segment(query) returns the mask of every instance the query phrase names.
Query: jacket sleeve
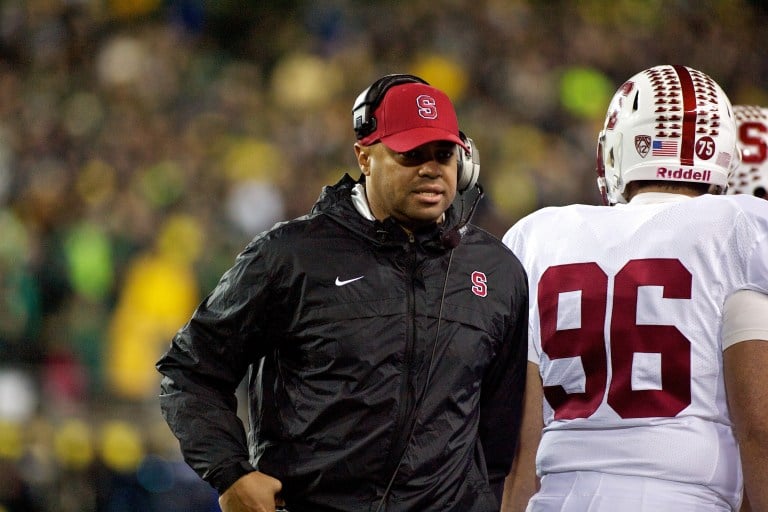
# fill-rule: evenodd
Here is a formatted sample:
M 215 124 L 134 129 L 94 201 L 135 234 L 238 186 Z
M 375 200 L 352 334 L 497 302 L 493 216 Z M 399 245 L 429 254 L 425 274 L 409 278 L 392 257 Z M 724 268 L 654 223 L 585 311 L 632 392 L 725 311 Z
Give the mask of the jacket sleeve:
M 510 471 L 517 446 L 521 421 L 527 362 L 528 306 L 528 293 L 527 276 L 520 265 L 510 273 L 510 279 L 514 279 L 510 301 L 510 313 L 501 347 L 484 378 L 481 395 L 479 433 L 485 456 L 489 477 L 489 483 L 500 503 L 505 479 Z
M 215 288 L 199 306 L 188 323 L 181 328 L 174 337 L 168 350 L 157 363 L 156 367 L 162 375 L 160 394 L 161 411 L 171 430 L 178 439 L 185 461 L 205 480 L 221 493 L 239 478 L 254 469 L 250 464 L 244 426 L 237 414 L 236 391 L 251 364 L 264 353 L 263 319 L 267 316 L 264 306 L 267 301 L 266 290 L 270 290 L 268 264 L 260 255 L 259 244 L 255 239 L 238 257 L 233 267 L 224 274 Z

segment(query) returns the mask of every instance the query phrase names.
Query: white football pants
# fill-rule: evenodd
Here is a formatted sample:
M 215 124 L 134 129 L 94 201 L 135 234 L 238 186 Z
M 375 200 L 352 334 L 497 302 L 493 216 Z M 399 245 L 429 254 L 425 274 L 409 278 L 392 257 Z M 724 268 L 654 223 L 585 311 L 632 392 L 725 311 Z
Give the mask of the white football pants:
M 545 475 L 541 480 L 541 488 L 530 500 L 525 512 L 733 512 L 730 506 L 721 496 L 704 486 L 652 478 L 617 475 L 594 472 L 571 472 Z

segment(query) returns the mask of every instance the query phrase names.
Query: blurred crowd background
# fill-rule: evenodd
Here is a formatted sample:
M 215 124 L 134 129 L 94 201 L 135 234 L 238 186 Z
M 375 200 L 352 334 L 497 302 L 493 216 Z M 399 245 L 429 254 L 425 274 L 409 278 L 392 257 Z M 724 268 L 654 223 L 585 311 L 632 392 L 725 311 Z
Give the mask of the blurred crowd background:
M 456 104 L 462 129 L 474 139 L 480 151 L 485 194 L 475 222 L 499 237 L 515 220 L 539 207 L 577 202 L 599 203 L 594 170 L 595 142 L 611 95 L 626 78 L 656 64 L 685 64 L 710 74 L 735 102 L 768 105 L 768 8 L 763 0 L 442 0 L 216 0 L 0 0 L 0 512 L 219 511 L 214 493 L 181 462 L 178 447 L 161 418 L 156 398 L 160 379 L 153 366 L 175 333 L 248 240 L 277 221 L 305 214 L 324 185 L 336 182 L 346 171 L 356 178 L 350 108 L 356 95 L 383 73 L 416 73 L 447 92 Z

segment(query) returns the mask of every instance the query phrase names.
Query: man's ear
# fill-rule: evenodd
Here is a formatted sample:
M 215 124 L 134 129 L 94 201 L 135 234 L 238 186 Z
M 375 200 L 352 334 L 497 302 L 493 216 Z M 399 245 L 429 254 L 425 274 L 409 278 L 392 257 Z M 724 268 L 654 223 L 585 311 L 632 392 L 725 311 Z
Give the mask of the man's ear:
M 354 149 L 358 165 L 362 173 L 367 176 L 370 174 L 370 166 L 371 146 L 364 146 L 359 143 L 354 143 Z

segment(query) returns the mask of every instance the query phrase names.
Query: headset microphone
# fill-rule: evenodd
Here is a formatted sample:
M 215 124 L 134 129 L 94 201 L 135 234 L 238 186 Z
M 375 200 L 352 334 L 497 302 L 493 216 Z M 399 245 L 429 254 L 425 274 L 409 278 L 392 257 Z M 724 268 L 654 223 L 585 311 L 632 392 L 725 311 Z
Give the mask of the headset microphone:
M 462 194 L 462 208 L 459 222 L 455 226 L 448 230 L 444 231 L 441 235 L 440 239 L 443 246 L 448 249 L 454 249 L 460 244 L 463 228 L 469 223 L 480 200 L 485 195 L 482 187 L 479 183 L 475 183 L 474 188 L 477 192 L 465 217 L 464 214 L 464 198 Z
M 461 235 L 458 229 L 454 228 L 444 232 L 441 236 L 441 242 L 444 247 L 448 249 L 453 249 L 457 247 L 460 243 L 461 239 Z

